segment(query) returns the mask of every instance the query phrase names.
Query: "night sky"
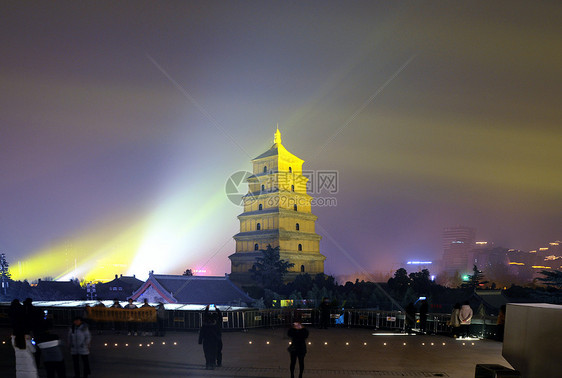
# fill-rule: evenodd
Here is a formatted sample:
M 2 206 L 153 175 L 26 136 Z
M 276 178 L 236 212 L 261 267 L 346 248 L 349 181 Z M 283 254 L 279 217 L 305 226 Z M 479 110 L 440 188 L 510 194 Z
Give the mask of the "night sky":
M 554 1 L 536 2 L 371 1 L 243 2 L 35 2 L 3 1 L 0 6 L 0 252 L 6 253 L 15 279 L 46 277 L 110 279 L 114 274 L 182 273 L 186 268 L 206 270 L 205 274 L 222 275 L 231 271 L 228 256 L 234 252 L 233 234 L 238 233 L 240 209 L 225 196 L 225 183 L 233 172 L 252 169 L 250 160 L 270 148 L 277 123 L 286 148 L 305 161 L 305 169 L 338 172 L 338 192 L 312 195 L 336 197 L 338 206 L 313 208 L 329 275 L 396 269 L 401 260 L 441 258 L 442 227 L 463 225 L 477 228 L 477 238 L 510 248 L 530 250 L 562 238 L 562 3 Z

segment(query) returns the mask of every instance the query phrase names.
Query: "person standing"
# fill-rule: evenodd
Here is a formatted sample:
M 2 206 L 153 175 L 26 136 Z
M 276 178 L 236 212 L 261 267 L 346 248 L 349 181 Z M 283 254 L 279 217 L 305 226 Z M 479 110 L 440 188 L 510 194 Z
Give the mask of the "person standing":
M 134 318 L 134 314 L 132 312 L 128 312 L 127 315 L 127 321 L 128 335 L 134 334 L 134 336 L 137 336 L 137 324 Z M 125 309 L 132 310 L 137 309 L 137 306 L 133 303 L 133 299 L 129 298 L 128 300 L 128 304 L 124 306 Z
M 38 376 L 37 367 L 34 354 L 36 350 L 34 346 L 31 342 L 31 336 L 21 331 L 11 336 L 11 341 L 15 351 L 16 369 L 16 378 L 37 378 Z
M 210 317 L 215 320 L 217 331 L 218 339 L 217 343 L 216 360 L 216 366 L 221 368 L 222 364 L 222 350 L 223 346 L 222 339 L 222 313 L 216 305 L 215 307 L 215 313 L 210 315 L 209 310 L 210 305 L 207 305 L 205 309 L 204 316 Z
M 421 334 L 425 334 L 427 330 L 427 316 L 429 307 L 428 304 L 427 300 L 423 299 L 421 303 L 419 312 L 420 314 L 420 330 Z
M 53 334 L 45 331 L 41 336 L 37 343 L 37 347 L 41 350 L 41 355 L 47 374 L 47 378 L 53 378 L 56 376 L 59 378 L 66 378 L 66 372 L 64 360 L 64 356 L 61 342 L 56 334 Z
M 90 373 L 89 355 L 90 351 L 91 335 L 89 330 L 87 324 L 83 322 L 81 317 L 75 317 L 72 325 L 69 331 L 68 342 L 73 361 L 74 372 L 75 378 L 80 378 L 80 359 L 82 360 L 83 370 L 82 378 L 87 378 Z
M 412 334 L 412 328 L 413 330 L 415 324 L 416 310 L 414 305 L 413 302 L 410 302 L 405 309 L 406 318 L 405 319 L 405 323 L 406 333 L 410 334 L 411 332 Z
M 204 313 L 203 318 L 203 323 L 200 329 L 198 343 L 203 345 L 203 349 L 205 357 L 207 370 L 214 370 L 217 358 L 217 353 L 220 337 L 214 317 Z
M 111 312 L 113 323 L 113 329 L 116 334 L 119 334 L 122 326 L 122 323 L 119 318 L 117 310 Z M 113 303 L 110 307 L 110 308 L 115 309 L 121 309 L 123 308 L 117 298 L 113 299 Z
M 8 310 L 8 314 L 12 328 L 12 334 L 15 335 L 20 333 L 25 334 L 25 327 L 24 312 L 23 307 L 18 299 L 14 299 L 11 304 Z
M 454 306 L 451 315 L 450 319 L 449 324 L 451 327 L 451 334 L 453 338 L 455 338 L 460 335 L 459 334 L 460 322 L 459 315 L 461 307 L 460 303 L 456 302 Z
M 460 311 L 459 312 L 459 318 L 461 327 L 461 331 L 462 337 L 466 337 L 465 338 L 469 336 L 469 329 L 473 315 L 473 311 L 470 306 L 468 301 L 465 301 L 461 307 Z
M 165 322 L 166 312 L 164 304 L 161 302 L 159 302 L 156 308 L 157 312 L 157 331 L 156 335 L 159 336 L 163 337 L 165 334 Z
M 327 329 L 330 323 L 330 302 L 328 298 L 324 297 L 319 307 L 320 319 L 320 328 L 323 329 Z
M 291 344 L 288 349 L 290 356 L 290 366 L 291 378 L 294 378 L 294 371 L 296 364 L 297 357 L 299 362 L 299 378 L 303 378 L 302 377 L 304 369 L 304 359 L 307 351 L 306 344 L 306 339 L 308 338 L 309 334 L 308 330 L 299 322 L 294 322 L 292 326 L 287 333 L 288 336 L 291 340 Z
M 506 305 L 504 304 L 505 305 L 501 305 L 497 319 L 498 339 L 498 340 L 503 342 L 504 336 L 505 325 Z

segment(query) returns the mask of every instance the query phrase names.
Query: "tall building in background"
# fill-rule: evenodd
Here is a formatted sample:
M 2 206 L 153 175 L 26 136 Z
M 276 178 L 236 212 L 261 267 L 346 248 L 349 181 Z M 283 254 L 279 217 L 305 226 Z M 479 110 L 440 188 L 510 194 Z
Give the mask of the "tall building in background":
M 459 227 L 448 227 L 443 229 L 443 248 L 442 271 L 451 276 L 455 275 L 457 273 L 461 275 L 469 273 L 471 275 L 473 264 L 470 252 L 475 246 L 475 228 L 457 226 Z
M 240 232 L 234 236 L 236 243 L 236 252 L 229 256 L 231 263 L 231 280 L 239 284 L 251 284 L 250 270 L 258 257 L 262 255 L 261 250 L 270 245 L 274 248 L 279 246 L 280 258 L 295 264 L 285 279 L 290 281 L 300 274 L 307 273 L 313 275 L 324 272 L 324 262 L 326 258 L 319 251 L 320 236 L 315 231 L 315 222 L 318 218 L 311 213 L 311 196 L 307 194 L 307 177 L 303 176 L 302 168 L 304 161 L 291 153 L 282 145 L 279 129 L 275 133 L 273 147 L 252 160 L 254 173 L 248 178 L 249 192 L 243 199 L 244 212 L 238 216 L 240 223 Z

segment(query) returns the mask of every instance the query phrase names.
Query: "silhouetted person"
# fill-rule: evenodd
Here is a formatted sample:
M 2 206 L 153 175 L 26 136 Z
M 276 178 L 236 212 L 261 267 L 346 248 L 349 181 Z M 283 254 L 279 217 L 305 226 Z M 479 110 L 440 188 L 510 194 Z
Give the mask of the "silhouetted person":
M 499 341 L 503 341 L 504 336 L 505 322 L 506 310 L 506 306 L 505 304 L 500 307 L 499 313 L 497 319 L 498 339 Z
M 405 322 L 406 333 L 411 333 L 413 328 L 414 328 L 415 322 L 416 309 L 412 301 L 407 306 L 405 310 L 406 315 Z
M 154 322 L 153 322 L 145 321 L 147 322 L 143 322 L 142 325 L 143 335 L 147 335 L 149 332 L 153 332 L 154 328 L 155 330 L 155 326 Z M 152 307 L 149 303 L 147 298 L 144 298 L 143 305 L 140 307 L 143 308 L 152 308 Z
M 304 359 L 307 351 L 306 344 L 306 340 L 309 334 L 308 330 L 299 322 L 295 322 L 292 326 L 287 333 L 288 337 L 291 338 L 291 344 L 288 349 L 290 356 L 290 366 L 291 378 L 294 378 L 294 371 L 296 364 L 297 358 L 299 362 L 299 378 L 302 378 L 303 373 L 304 369 Z
M 330 303 L 328 298 L 323 298 L 322 302 L 319 307 L 320 317 L 320 328 L 323 329 L 327 329 L 330 324 Z
M 11 303 L 10 308 L 9 306 L 8 314 L 10 321 L 12 329 L 12 334 L 24 333 L 25 326 L 24 315 L 23 307 L 19 300 L 20 299 L 14 299 Z
M 115 332 L 115 333 L 119 333 L 121 328 L 122 322 L 119 321 L 118 318 L 117 314 L 113 313 L 112 312 L 113 324 L 113 328 Z M 123 308 L 120 303 L 118 299 L 114 298 L 113 303 L 110 308 L 118 309 L 122 309 Z
M 165 318 L 166 314 L 164 304 L 161 302 L 159 302 L 156 308 L 157 310 L 157 330 L 156 335 L 159 336 L 164 336 L 165 334 Z
M 32 298 L 26 298 L 23 304 L 22 310 L 23 312 L 24 334 L 29 334 L 35 336 L 39 334 L 41 329 L 43 317 L 43 312 L 39 309 L 32 305 Z
M 427 300 L 422 300 L 420 307 L 419 314 L 420 312 L 420 331 L 422 334 L 426 333 L 427 329 L 426 330 L 427 324 L 427 316 L 429 307 L 428 304 Z
M 215 320 L 212 316 L 204 315 L 203 318 L 203 323 L 200 329 L 198 342 L 203 345 L 203 349 L 205 357 L 206 363 L 206 369 L 214 369 L 216 363 L 218 346 L 220 338 L 220 335 Z
M 204 316 L 207 316 L 215 320 L 215 322 L 217 329 L 218 339 L 216 355 L 216 366 L 221 368 L 222 364 L 222 350 L 223 346 L 222 339 L 222 314 L 218 307 L 215 306 L 215 313 L 209 313 L 209 305 L 207 305 L 205 309 Z
M 137 333 L 137 323 L 134 318 L 134 314 L 131 312 L 127 314 L 127 321 L 128 335 L 134 334 L 136 337 Z M 124 306 L 125 309 L 132 310 L 137 309 L 137 306 L 134 304 L 132 299 L 128 299 L 128 304 Z

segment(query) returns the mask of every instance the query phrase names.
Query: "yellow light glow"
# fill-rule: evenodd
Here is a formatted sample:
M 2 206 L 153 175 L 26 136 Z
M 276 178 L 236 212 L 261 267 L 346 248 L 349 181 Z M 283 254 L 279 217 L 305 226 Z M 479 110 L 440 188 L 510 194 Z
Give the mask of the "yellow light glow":
M 479 241 L 474 244 L 481 245 L 485 245 L 489 242 L 483 241 Z
M 557 246 L 561 243 L 557 242 L 553 242 L 549 243 L 551 246 Z
M 213 232 L 202 220 L 211 219 L 218 214 L 225 197 L 223 190 L 217 190 L 202 203 L 196 204 L 191 196 L 186 196 L 185 189 L 169 195 L 158 208 L 147 214 L 132 213 L 128 211 L 126 215 L 116 215 L 66 237 L 60 242 L 34 252 L 30 258 L 10 264 L 13 280 L 34 280 L 38 278 L 51 277 L 57 280 L 83 279 L 87 282 L 103 282 L 112 280 L 115 274 L 135 274 L 141 278 L 151 270 L 160 273 L 171 273 L 187 259 L 197 259 L 190 265 L 197 266 L 199 260 L 205 262 L 209 259 L 204 257 L 205 252 L 187 253 L 185 251 L 204 251 L 196 243 L 203 240 Z M 230 221 L 224 220 L 225 225 Z
M 541 251 L 544 251 L 550 249 L 547 247 L 543 247 L 538 249 Z
M 545 266 L 535 265 L 533 266 L 532 267 L 532 268 L 537 269 L 552 269 L 551 267 Z
M 514 262 L 510 262 L 509 265 L 525 265 L 524 263 Z

